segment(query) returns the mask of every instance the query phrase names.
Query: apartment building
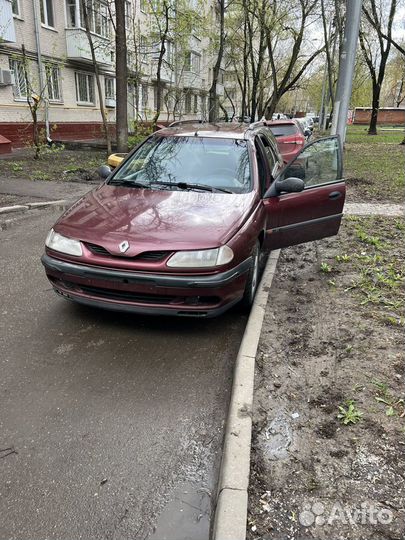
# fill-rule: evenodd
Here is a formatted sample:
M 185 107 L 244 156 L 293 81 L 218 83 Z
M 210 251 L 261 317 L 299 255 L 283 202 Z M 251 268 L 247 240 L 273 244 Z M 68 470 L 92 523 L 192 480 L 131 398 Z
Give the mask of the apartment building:
M 84 19 L 80 0 L 0 0 L 0 135 L 10 140 L 14 146 L 21 146 L 31 139 L 31 116 L 28 100 L 39 100 L 38 117 L 44 130 L 54 140 L 77 140 L 102 138 L 100 105 L 90 47 L 84 26 Z M 162 104 L 159 122 L 168 122 L 178 119 L 206 118 L 208 114 L 208 93 L 211 82 L 213 61 L 209 39 L 197 29 L 184 38 L 170 34 L 165 42 L 165 56 L 161 72 Z M 128 85 L 128 118 L 130 127 L 137 121 L 150 121 L 155 113 L 157 101 L 157 61 L 161 44 L 154 28 L 156 21 L 150 12 L 150 1 L 127 1 Z M 103 92 L 103 100 L 108 119 L 113 127 L 115 119 L 115 42 L 108 4 L 100 0 L 92 0 L 89 21 Z M 215 3 L 211 1 L 202 2 L 208 16 L 211 10 L 215 24 Z M 219 95 L 224 95 L 224 86 L 220 83 L 217 89 Z M 195 0 L 189 0 L 192 8 Z

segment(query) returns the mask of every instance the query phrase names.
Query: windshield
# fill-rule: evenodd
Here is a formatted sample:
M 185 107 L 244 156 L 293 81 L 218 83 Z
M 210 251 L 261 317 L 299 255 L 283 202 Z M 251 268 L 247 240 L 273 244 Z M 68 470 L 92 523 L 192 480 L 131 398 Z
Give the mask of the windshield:
M 297 133 L 297 129 L 295 125 L 293 124 L 281 124 L 277 125 L 273 125 L 269 126 L 274 136 L 276 137 L 293 135 Z
M 118 181 L 133 182 L 159 190 L 159 182 L 165 183 L 160 188 L 169 189 L 176 189 L 175 184 L 194 184 L 198 184 L 219 190 L 224 190 L 236 193 L 243 193 L 251 191 L 250 167 L 247 141 L 243 140 L 181 136 L 169 137 L 153 136 L 146 141 L 117 172 L 109 182 L 114 184 Z

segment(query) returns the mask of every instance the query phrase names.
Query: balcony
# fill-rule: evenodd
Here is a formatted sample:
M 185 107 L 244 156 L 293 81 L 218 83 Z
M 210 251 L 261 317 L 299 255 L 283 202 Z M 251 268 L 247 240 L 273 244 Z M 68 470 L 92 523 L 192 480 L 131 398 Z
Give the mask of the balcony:
M 203 78 L 200 75 L 190 71 L 184 71 L 182 75 L 182 84 L 184 88 L 189 88 L 194 89 L 203 90 L 204 82 Z
M 163 63 L 161 67 L 160 74 L 161 82 L 165 83 L 169 83 L 174 81 L 174 74 L 172 69 L 165 63 Z M 157 60 L 153 60 L 151 64 L 151 76 L 154 81 L 156 81 L 157 64 L 158 64 Z
M 13 13 L 12 12 L 12 5 L 11 0 L 0 0 L 0 43 L 15 43 L 16 41 Z
M 224 96 L 225 92 L 224 87 L 224 85 L 218 82 L 217 81 L 216 92 L 218 96 Z
M 66 36 L 67 58 L 71 60 L 81 61 L 88 63 L 92 62 L 91 52 L 85 29 L 75 28 L 66 29 Z M 112 66 L 111 57 L 111 47 L 108 39 L 92 34 L 94 44 L 97 63 L 108 66 Z

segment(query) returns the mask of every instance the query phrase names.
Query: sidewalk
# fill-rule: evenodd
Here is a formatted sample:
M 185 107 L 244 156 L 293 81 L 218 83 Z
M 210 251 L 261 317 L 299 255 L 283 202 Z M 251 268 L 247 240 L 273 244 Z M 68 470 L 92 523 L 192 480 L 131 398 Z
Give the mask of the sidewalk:
M 47 180 L 45 181 L 38 181 L 26 179 L 12 179 L 0 178 L 0 200 L 2 195 L 12 196 L 21 198 L 19 202 L 28 202 L 33 199 L 42 200 L 44 201 L 65 199 L 71 201 L 77 199 L 95 187 L 96 184 L 92 183 L 64 182 L 59 182 Z

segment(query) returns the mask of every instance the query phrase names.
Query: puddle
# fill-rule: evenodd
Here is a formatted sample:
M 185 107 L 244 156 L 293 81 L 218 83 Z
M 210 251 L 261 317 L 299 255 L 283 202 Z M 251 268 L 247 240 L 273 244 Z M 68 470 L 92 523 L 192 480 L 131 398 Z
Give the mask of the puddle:
M 182 483 L 174 492 L 171 499 L 161 513 L 154 533 L 148 537 L 148 540 L 208 540 L 210 531 L 211 505 L 211 498 L 208 490 L 202 487 L 189 483 Z

